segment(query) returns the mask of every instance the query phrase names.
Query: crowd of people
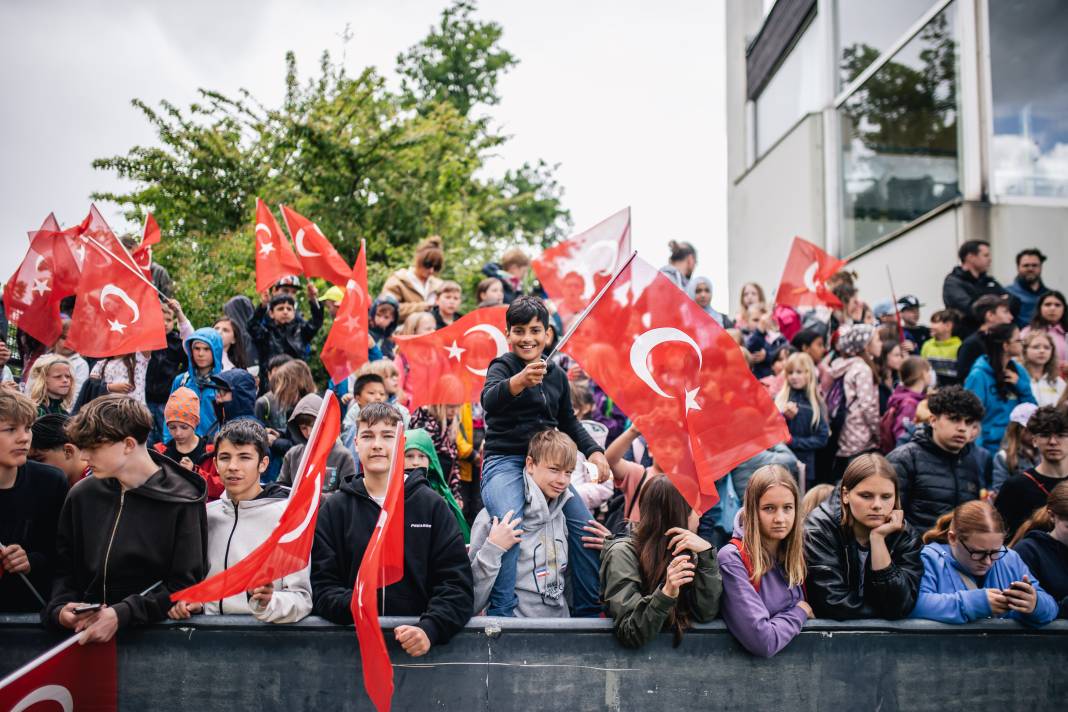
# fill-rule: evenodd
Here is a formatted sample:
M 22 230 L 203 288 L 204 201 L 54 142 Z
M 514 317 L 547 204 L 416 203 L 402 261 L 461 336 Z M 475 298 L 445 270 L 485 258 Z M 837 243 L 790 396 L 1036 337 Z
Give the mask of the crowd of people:
M 4 366 L 0 405 L 0 612 L 39 612 L 44 624 L 102 642 L 128 626 L 197 615 L 242 614 L 280 625 L 315 614 L 335 623 L 352 624 L 350 604 L 358 568 L 385 499 L 398 423 L 404 425 L 404 576 L 382 592 L 379 613 L 417 618 L 394 632 L 399 645 L 414 657 L 448 641 L 474 615 L 533 617 L 611 617 L 619 643 L 636 648 L 666 630 L 678 646 L 691 624 L 721 617 L 742 646 L 756 656 L 774 656 L 812 619 L 923 618 L 950 623 L 1007 617 L 1036 628 L 1068 614 L 1068 320 L 1065 297 L 1042 282 L 1043 254 L 1034 248 L 1017 255 L 1018 275 L 1005 289 L 990 274 L 990 245 L 966 241 L 927 326 L 915 296 L 868 305 L 850 271 L 837 272 L 826 284 L 841 306 L 799 310 L 770 303 L 760 284 L 744 284 L 734 316 L 712 309 L 712 281 L 697 275 L 695 247 L 672 241 L 665 275 L 731 335 L 787 423 L 791 438 L 742 463 L 718 481 L 719 504 L 699 516 L 653 458 L 649 444 L 611 397 L 565 354 L 544 360 L 567 325 L 528 273 L 530 257 L 514 248 L 486 266 L 470 306 L 507 305 L 507 352 L 490 362 L 479 402 L 412 407 L 414 362 L 394 334 L 426 334 L 460 319 L 464 286 L 441 278 L 446 262 L 439 237 L 419 244 L 410 265 L 391 274 L 369 310 L 369 362 L 342 382 L 317 382 L 310 365 L 321 330 L 337 313 L 344 291 L 286 276 L 254 301 L 236 295 L 211 325 L 195 329 L 173 297 L 166 269 L 152 266 L 163 296 L 168 346 L 157 351 L 87 360 L 67 347 L 64 333 L 54 344 L 39 344 L 23 332 L 0 349 Z M 277 524 L 327 389 L 342 405 L 341 434 L 328 457 L 311 558 L 304 569 L 223 601 L 171 603 L 170 594 L 230 567 L 263 542 Z

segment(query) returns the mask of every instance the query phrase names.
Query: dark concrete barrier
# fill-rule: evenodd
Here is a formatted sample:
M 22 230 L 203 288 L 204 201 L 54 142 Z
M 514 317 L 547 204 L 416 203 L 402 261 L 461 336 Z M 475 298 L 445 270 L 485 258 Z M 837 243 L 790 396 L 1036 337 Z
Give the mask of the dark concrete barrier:
M 475 617 L 461 634 L 423 658 L 408 658 L 386 633 L 395 670 L 394 710 L 530 711 L 631 710 L 831 710 L 838 712 L 857 710 L 1064 710 L 1068 701 L 1068 622 L 1060 621 L 1037 631 L 1007 620 L 952 627 L 927 621 L 811 622 L 783 652 L 768 661 L 746 654 L 719 621 L 690 630 L 677 650 L 666 634 L 637 652 L 622 648 L 612 636 L 608 620 L 518 620 Z M 356 637 L 351 627 L 334 626 L 314 617 L 296 625 L 274 626 L 235 616 L 199 617 L 177 625 L 172 623 L 124 632 L 119 639 L 120 709 L 210 712 L 242 710 L 373 710 L 363 691 Z M 0 677 L 62 640 L 40 628 L 32 616 L 0 616 Z M 382 624 L 387 630 L 411 620 L 385 617 Z

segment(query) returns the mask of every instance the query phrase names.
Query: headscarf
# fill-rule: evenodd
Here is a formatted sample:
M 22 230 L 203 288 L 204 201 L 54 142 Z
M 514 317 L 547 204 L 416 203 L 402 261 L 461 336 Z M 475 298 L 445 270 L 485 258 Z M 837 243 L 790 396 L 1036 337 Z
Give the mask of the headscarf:
M 701 284 L 707 285 L 710 295 L 714 293 L 712 280 L 705 276 L 693 276 L 690 280 L 686 288 L 687 295 L 696 303 L 696 289 Z M 714 318 L 721 327 L 724 326 L 724 315 L 713 308 L 712 309 L 711 302 L 708 306 L 702 307 L 705 312 Z
M 427 480 L 433 490 L 443 498 L 453 512 L 464 538 L 465 543 L 470 543 L 470 530 L 462 511 L 446 482 L 438 456 L 431 437 L 425 429 L 413 429 L 405 431 L 405 451 L 416 449 L 428 457 Z

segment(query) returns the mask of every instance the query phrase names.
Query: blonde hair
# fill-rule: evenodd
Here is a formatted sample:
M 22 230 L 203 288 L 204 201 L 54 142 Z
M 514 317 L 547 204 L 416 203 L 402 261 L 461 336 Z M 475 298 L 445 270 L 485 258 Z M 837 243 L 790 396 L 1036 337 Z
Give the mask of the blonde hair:
M 830 498 L 834 490 L 834 486 L 827 483 L 821 483 L 814 486 L 807 490 L 802 500 L 802 510 L 803 518 L 807 519 L 810 513 Z
M 462 294 L 462 289 L 460 284 L 451 280 L 444 280 L 437 291 L 437 294 L 453 293 Z
M 783 371 L 784 380 L 781 388 L 775 399 L 775 404 L 781 412 L 789 402 L 792 390 L 785 378 L 790 373 L 796 371 L 804 371 L 807 375 L 807 381 L 804 391 L 813 412 L 811 425 L 814 429 L 821 420 L 825 406 L 818 389 L 818 378 L 815 364 L 810 356 L 803 352 L 796 352 L 787 357 Z
M 293 360 L 285 363 L 272 371 L 269 381 L 271 390 L 275 395 L 278 405 L 285 410 L 292 408 L 298 403 L 300 399 L 316 390 L 315 384 L 309 365 L 303 361 Z
M 575 469 L 577 458 L 577 449 L 575 444 L 568 435 L 557 430 L 552 429 L 539 432 L 530 441 L 527 454 L 535 464 L 541 463 L 552 466 L 556 466 L 569 472 Z
M 428 319 L 432 325 L 436 327 L 433 315 L 428 312 L 422 311 L 411 313 L 406 319 L 398 332 L 398 335 L 415 336 L 421 322 Z
M 1035 510 L 1030 518 L 1018 528 L 1010 543 L 1010 547 L 1013 547 L 1031 531 L 1035 529 L 1048 532 L 1052 530 L 1054 526 L 1053 515 L 1062 520 L 1068 519 L 1068 482 L 1061 482 L 1050 491 L 1046 503 Z
M 47 405 L 48 397 L 46 378 L 49 370 L 53 367 L 59 365 L 66 365 L 71 373 L 72 386 L 62 401 L 62 407 L 69 412 L 76 396 L 73 386 L 73 370 L 69 359 L 56 354 L 46 354 L 36 360 L 30 370 L 29 379 L 32 382 L 29 397 L 38 406 Z
M 1051 384 L 1056 383 L 1059 376 L 1059 360 L 1057 356 L 1056 347 L 1054 342 L 1050 334 L 1044 330 L 1038 329 L 1031 329 L 1024 338 L 1024 347 L 1023 360 L 1025 366 L 1027 360 L 1026 356 L 1027 350 L 1034 341 L 1039 338 L 1045 339 L 1049 345 L 1050 349 L 1050 358 L 1043 367 L 1043 378 Z
M 783 566 L 790 587 L 802 585 L 806 575 L 803 546 L 803 518 L 799 510 L 801 505 L 799 489 L 790 472 L 782 465 L 767 465 L 756 470 L 749 480 L 744 497 L 743 520 L 744 526 L 743 545 L 751 561 L 751 582 L 755 585 L 780 562 Z M 763 545 L 759 522 L 760 500 L 769 489 L 777 486 L 787 487 L 793 497 L 795 514 L 792 526 L 780 549 L 780 561 L 773 561 Z

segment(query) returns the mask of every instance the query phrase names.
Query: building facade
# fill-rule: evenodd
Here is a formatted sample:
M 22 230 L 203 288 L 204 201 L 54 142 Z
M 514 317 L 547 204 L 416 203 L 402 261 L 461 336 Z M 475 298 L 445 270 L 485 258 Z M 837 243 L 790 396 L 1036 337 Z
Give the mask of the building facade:
M 863 298 L 871 305 L 890 296 L 888 268 L 897 294 L 915 293 L 926 305 L 924 316 L 941 307 L 942 279 L 957 262 L 957 247 L 970 238 L 990 241 L 995 259 L 991 273 L 1005 285 L 1015 277 L 1015 253 L 1026 247 L 1038 247 L 1049 256 L 1044 275 L 1047 285 L 1068 287 L 1068 1 L 1049 0 L 728 0 L 726 8 L 729 266 L 733 313 L 742 283 L 756 280 L 771 292 L 777 286 L 791 240 L 797 234 L 852 262 Z

